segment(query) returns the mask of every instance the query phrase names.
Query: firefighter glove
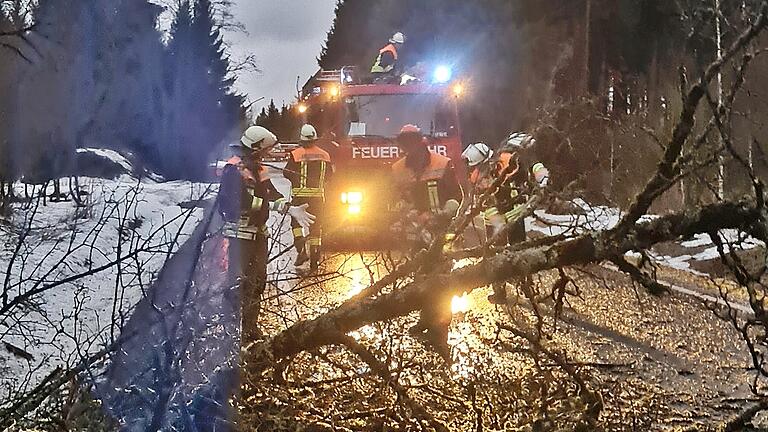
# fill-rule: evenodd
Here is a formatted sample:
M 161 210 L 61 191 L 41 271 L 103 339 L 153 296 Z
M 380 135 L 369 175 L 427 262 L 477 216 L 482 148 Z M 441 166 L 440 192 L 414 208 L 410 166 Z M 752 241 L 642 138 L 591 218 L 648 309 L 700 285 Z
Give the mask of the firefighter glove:
M 505 227 L 506 223 L 505 215 L 497 214 L 489 217 L 487 223 L 489 225 L 492 227 L 492 237 L 494 237 Z
M 288 213 L 302 228 L 307 229 L 315 222 L 316 217 L 308 212 L 307 213 L 308 204 L 304 204 L 299 206 L 292 206 L 288 209 Z

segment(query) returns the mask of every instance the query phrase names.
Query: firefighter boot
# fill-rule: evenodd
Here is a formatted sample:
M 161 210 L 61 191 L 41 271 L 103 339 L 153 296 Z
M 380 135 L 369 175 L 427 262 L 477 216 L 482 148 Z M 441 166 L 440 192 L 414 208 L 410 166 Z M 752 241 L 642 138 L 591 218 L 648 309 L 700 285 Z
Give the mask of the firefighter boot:
M 298 252 L 297 258 L 294 263 L 295 267 L 302 267 L 305 263 L 309 261 L 309 257 L 306 250 L 306 241 L 303 239 L 298 239 L 298 237 L 295 241 L 295 246 Z
M 444 326 L 432 324 L 418 323 L 409 329 L 409 334 L 416 339 L 426 347 L 431 349 L 447 362 L 450 363 L 451 359 L 450 347 L 447 340 L 448 336 L 448 326 Z
M 506 288 L 506 283 L 497 283 L 493 285 L 494 293 L 488 296 L 488 300 L 491 304 L 498 305 L 503 305 L 507 303 Z
M 310 249 L 309 257 L 310 261 L 310 271 L 315 272 L 318 270 L 320 258 L 320 247 L 316 245 L 312 245 L 309 249 Z

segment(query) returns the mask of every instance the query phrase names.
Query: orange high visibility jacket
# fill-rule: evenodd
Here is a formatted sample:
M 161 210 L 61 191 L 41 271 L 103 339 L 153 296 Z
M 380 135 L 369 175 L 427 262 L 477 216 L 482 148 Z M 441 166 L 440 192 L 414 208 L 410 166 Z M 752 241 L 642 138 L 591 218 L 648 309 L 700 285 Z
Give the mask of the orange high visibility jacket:
M 387 73 L 393 70 L 398 58 L 398 54 L 396 46 L 390 43 L 380 50 L 377 58 L 371 70 L 371 73 Z
M 267 235 L 265 225 L 268 219 L 270 210 L 281 211 L 287 211 L 289 206 L 288 202 L 276 189 L 269 178 L 265 167 L 259 165 L 258 170 L 259 178 L 244 164 L 241 158 L 236 156 L 229 159 L 223 171 L 217 204 L 219 212 L 226 221 L 223 232 L 226 237 L 248 240 L 254 240 L 259 236 Z
M 292 188 L 292 196 L 295 198 L 324 198 L 325 194 L 325 185 L 332 175 L 333 169 L 330 154 L 318 146 L 314 145 L 309 147 L 300 147 L 292 151 L 288 161 L 284 170 L 284 176 L 291 182 Z
M 238 156 L 233 156 L 227 160 L 226 165 L 231 165 L 238 168 L 238 170 L 243 177 L 247 180 L 255 182 L 257 179 L 253 174 L 243 163 L 242 159 Z M 258 181 L 264 182 L 270 180 L 268 175 L 267 168 L 262 165 L 259 165 L 258 170 Z
M 401 159 L 392 165 L 392 171 L 395 183 L 403 194 L 402 198 L 420 211 L 431 212 L 435 213 L 440 211 L 448 200 L 452 199 L 461 200 L 461 188 L 458 182 L 451 159 L 430 151 L 430 161 L 423 171 L 417 174 L 411 168 L 406 165 L 406 158 Z
M 497 176 L 505 171 L 511 164 L 515 164 L 510 172 L 494 194 L 495 205 L 484 211 L 484 217 L 487 225 L 492 215 L 503 214 L 507 220 L 518 219 L 525 209 L 524 204 L 529 198 L 524 194 L 529 185 L 534 184 L 539 187 L 546 187 L 549 180 L 549 171 L 541 162 L 534 163 L 528 170 L 521 169 L 518 159 L 509 153 L 502 153 L 497 164 Z M 524 223 L 521 219 L 517 223 Z

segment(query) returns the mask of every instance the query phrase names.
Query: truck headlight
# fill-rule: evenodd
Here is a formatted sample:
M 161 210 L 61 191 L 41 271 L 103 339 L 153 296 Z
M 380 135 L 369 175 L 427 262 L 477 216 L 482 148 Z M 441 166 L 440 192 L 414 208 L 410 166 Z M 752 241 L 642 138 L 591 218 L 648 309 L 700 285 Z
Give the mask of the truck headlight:
M 341 194 L 341 202 L 344 204 L 355 205 L 359 206 L 363 201 L 363 196 L 362 192 L 356 191 L 352 192 L 345 192 Z
M 347 213 L 351 216 L 355 216 L 359 215 L 362 211 L 363 193 L 359 191 L 349 191 L 341 193 L 341 200 L 342 204 L 346 206 Z

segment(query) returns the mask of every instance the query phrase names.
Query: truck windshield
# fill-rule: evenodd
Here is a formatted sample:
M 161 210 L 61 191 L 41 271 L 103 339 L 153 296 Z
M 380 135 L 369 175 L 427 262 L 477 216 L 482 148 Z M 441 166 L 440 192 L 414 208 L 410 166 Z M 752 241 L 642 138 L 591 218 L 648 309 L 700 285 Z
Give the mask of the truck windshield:
M 447 137 L 455 134 L 456 125 L 453 107 L 444 101 L 443 96 L 436 94 L 409 94 L 407 95 L 377 95 L 355 96 L 346 98 L 347 125 L 346 132 L 351 136 L 372 136 L 395 137 L 403 126 L 407 124 L 417 125 L 427 135 L 438 137 Z

